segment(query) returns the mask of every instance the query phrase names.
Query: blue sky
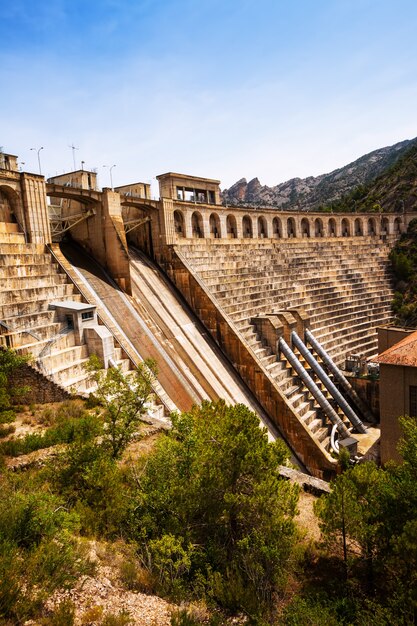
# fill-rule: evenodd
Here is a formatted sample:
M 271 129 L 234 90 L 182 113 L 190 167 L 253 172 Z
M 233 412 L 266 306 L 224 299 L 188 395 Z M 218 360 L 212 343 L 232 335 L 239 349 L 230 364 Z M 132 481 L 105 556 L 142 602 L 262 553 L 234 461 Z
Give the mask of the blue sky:
M 73 169 L 71 143 L 80 149 L 75 152 L 77 168 L 84 159 L 86 167 L 98 169 L 101 185 L 109 185 L 108 172 L 103 166 L 117 164 L 112 173 L 116 185 L 153 180 L 158 173 L 176 171 L 221 179 L 225 188 L 240 178 L 258 177 L 263 184 L 273 185 L 295 176 L 315 175 L 333 170 L 374 149 L 417 136 L 417 7 L 415 0 L 121 0 L 1 0 L 0 5 L 0 114 L 1 124 L 0 143 L 4 150 L 18 155 L 28 171 L 37 171 L 36 153 L 29 148 L 44 146 L 41 156 L 43 173 L 49 176 Z

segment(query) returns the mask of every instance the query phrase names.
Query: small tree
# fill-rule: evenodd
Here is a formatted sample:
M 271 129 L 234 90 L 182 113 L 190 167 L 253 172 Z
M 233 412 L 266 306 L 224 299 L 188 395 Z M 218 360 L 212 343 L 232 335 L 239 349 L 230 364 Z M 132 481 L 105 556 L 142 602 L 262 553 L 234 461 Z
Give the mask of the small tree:
M 356 466 L 339 475 L 332 484 L 332 491 L 318 500 L 315 504 L 315 511 L 319 518 L 321 530 L 326 544 L 332 550 L 341 546 L 343 549 L 345 566 L 347 571 L 349 556 L 354 560 L 360 555 L 360 559 L 365 563 L 367 570 L 367 579 L 371 587 L 373 586 L 374 570 L 374 560 L 378 552 L 378 544 L 381 527 L 383 523 L 381 492 L 385 491 L 386 476 L 385 472 L 372 463 L 368 462 Z
M 155 361 L 151 359 L 147 359 L 134 370 L 126 375 L 118 368 L 103 369 L 98 357 L 91 357 L 87 366 L 97 384 L 96 397 L 104 407 L 104 417 L 103 444 L 110 449 L 111 455 L 114 459 L 118 459 L 131 440 L 139 425 L 141 416 L 145 413 L 152 394 L 152 387 L 157 375 L 157 369 Z
M 156 450 L 146 462 L 146 466 L 139 478 L 136 537 L 142 543 L 144 555 L 151 554 L 158 577 L 169 578 L 159 571 L 161 547 L 176 545 L 176 551 L 168 556 L 174 563 L 187 561 L 187 568 L 180 569 L 184 590 L 203 585 L 218 602 L 232 609 L 244 609 L 253 615 L 270 604 L 274 591 L 283 578 L 295 536 L 294 517 L 298 496 L 298 488 L 279 478 L 278 467 L 289 455 L 283 442 L 268 443 L 266 430 L 259 427 L 259 418 L 243 405 L 229 406 L 223 401 L 205 402 L 188 413 L 172 416 L 173 429 L 158 443 Z

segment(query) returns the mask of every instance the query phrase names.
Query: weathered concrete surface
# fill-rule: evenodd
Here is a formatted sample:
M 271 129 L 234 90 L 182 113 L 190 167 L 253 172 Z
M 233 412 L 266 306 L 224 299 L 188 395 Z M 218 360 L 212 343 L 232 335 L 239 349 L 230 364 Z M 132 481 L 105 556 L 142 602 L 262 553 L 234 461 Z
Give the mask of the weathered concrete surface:
M 170 248 L 166 250 L 166 269 L 170 277 L 220 346 L 229 357 L 240 374 L 303 465 L 313 474 L 321 478 L 330 477 L 335 471 L 335 461 L 321 445 L 316 441 L 308 428 L 297 416 L 278 386 L 252 352 L 250 348 L 224 313 L 212 295 L 177 250 Z

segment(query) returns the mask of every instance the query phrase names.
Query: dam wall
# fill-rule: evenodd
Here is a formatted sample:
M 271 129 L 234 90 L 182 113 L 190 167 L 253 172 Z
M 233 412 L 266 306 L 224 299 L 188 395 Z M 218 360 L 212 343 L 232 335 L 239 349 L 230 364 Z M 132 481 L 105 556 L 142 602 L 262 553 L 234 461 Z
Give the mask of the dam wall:
M 220 240 L 216 238 L 178 238 L 175 245 L 166 247 L 163 265 L 169 276 L 225 353 L 307 469 L 314 475 L 327 478 L 335 469 L 335 462 L 330 453 L 329 442 L 330 427 L 316 409 L 314 401 L 297 382 L 274 345 L 268 344 L 259 332 L 259 319 L 272 319 L 283 311 L 302 310 L 310 328 L 338 364 L 343 366 L 346 355 L 356 352 L 368 357 L 377 352 L 377 327 L 392 321 L 391 304 L 393 293 L 388 255 L 399 234 L 380 234 L 365 236 L 305 238 Z

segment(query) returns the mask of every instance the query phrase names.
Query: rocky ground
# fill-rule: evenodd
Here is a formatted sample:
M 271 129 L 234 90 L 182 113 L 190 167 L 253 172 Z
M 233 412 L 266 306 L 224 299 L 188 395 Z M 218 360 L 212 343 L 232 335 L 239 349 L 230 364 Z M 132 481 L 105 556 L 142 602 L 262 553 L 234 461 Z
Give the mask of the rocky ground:
M 131 624 L 139 626 L 169 626 L 172 611 L 177 607 L 154 595 L 149 595 L 136 591 L 127 590 L 120 577 L 120 556 L 117 552 L 117 547 L 112 547 L 92 541 L 91 544 L 90 557 L 96 565 L 96 571 L 94 576 L 83 576 L 73 589 L 57 593 L 48 601 L 47 608 L 53 610 L 61 602 L 70 600 L 75 605 L 75 626 L 79 626 L 98 623 L 102 617 L 109 614 L 114 615 L 126 614 L 131 618 Z

